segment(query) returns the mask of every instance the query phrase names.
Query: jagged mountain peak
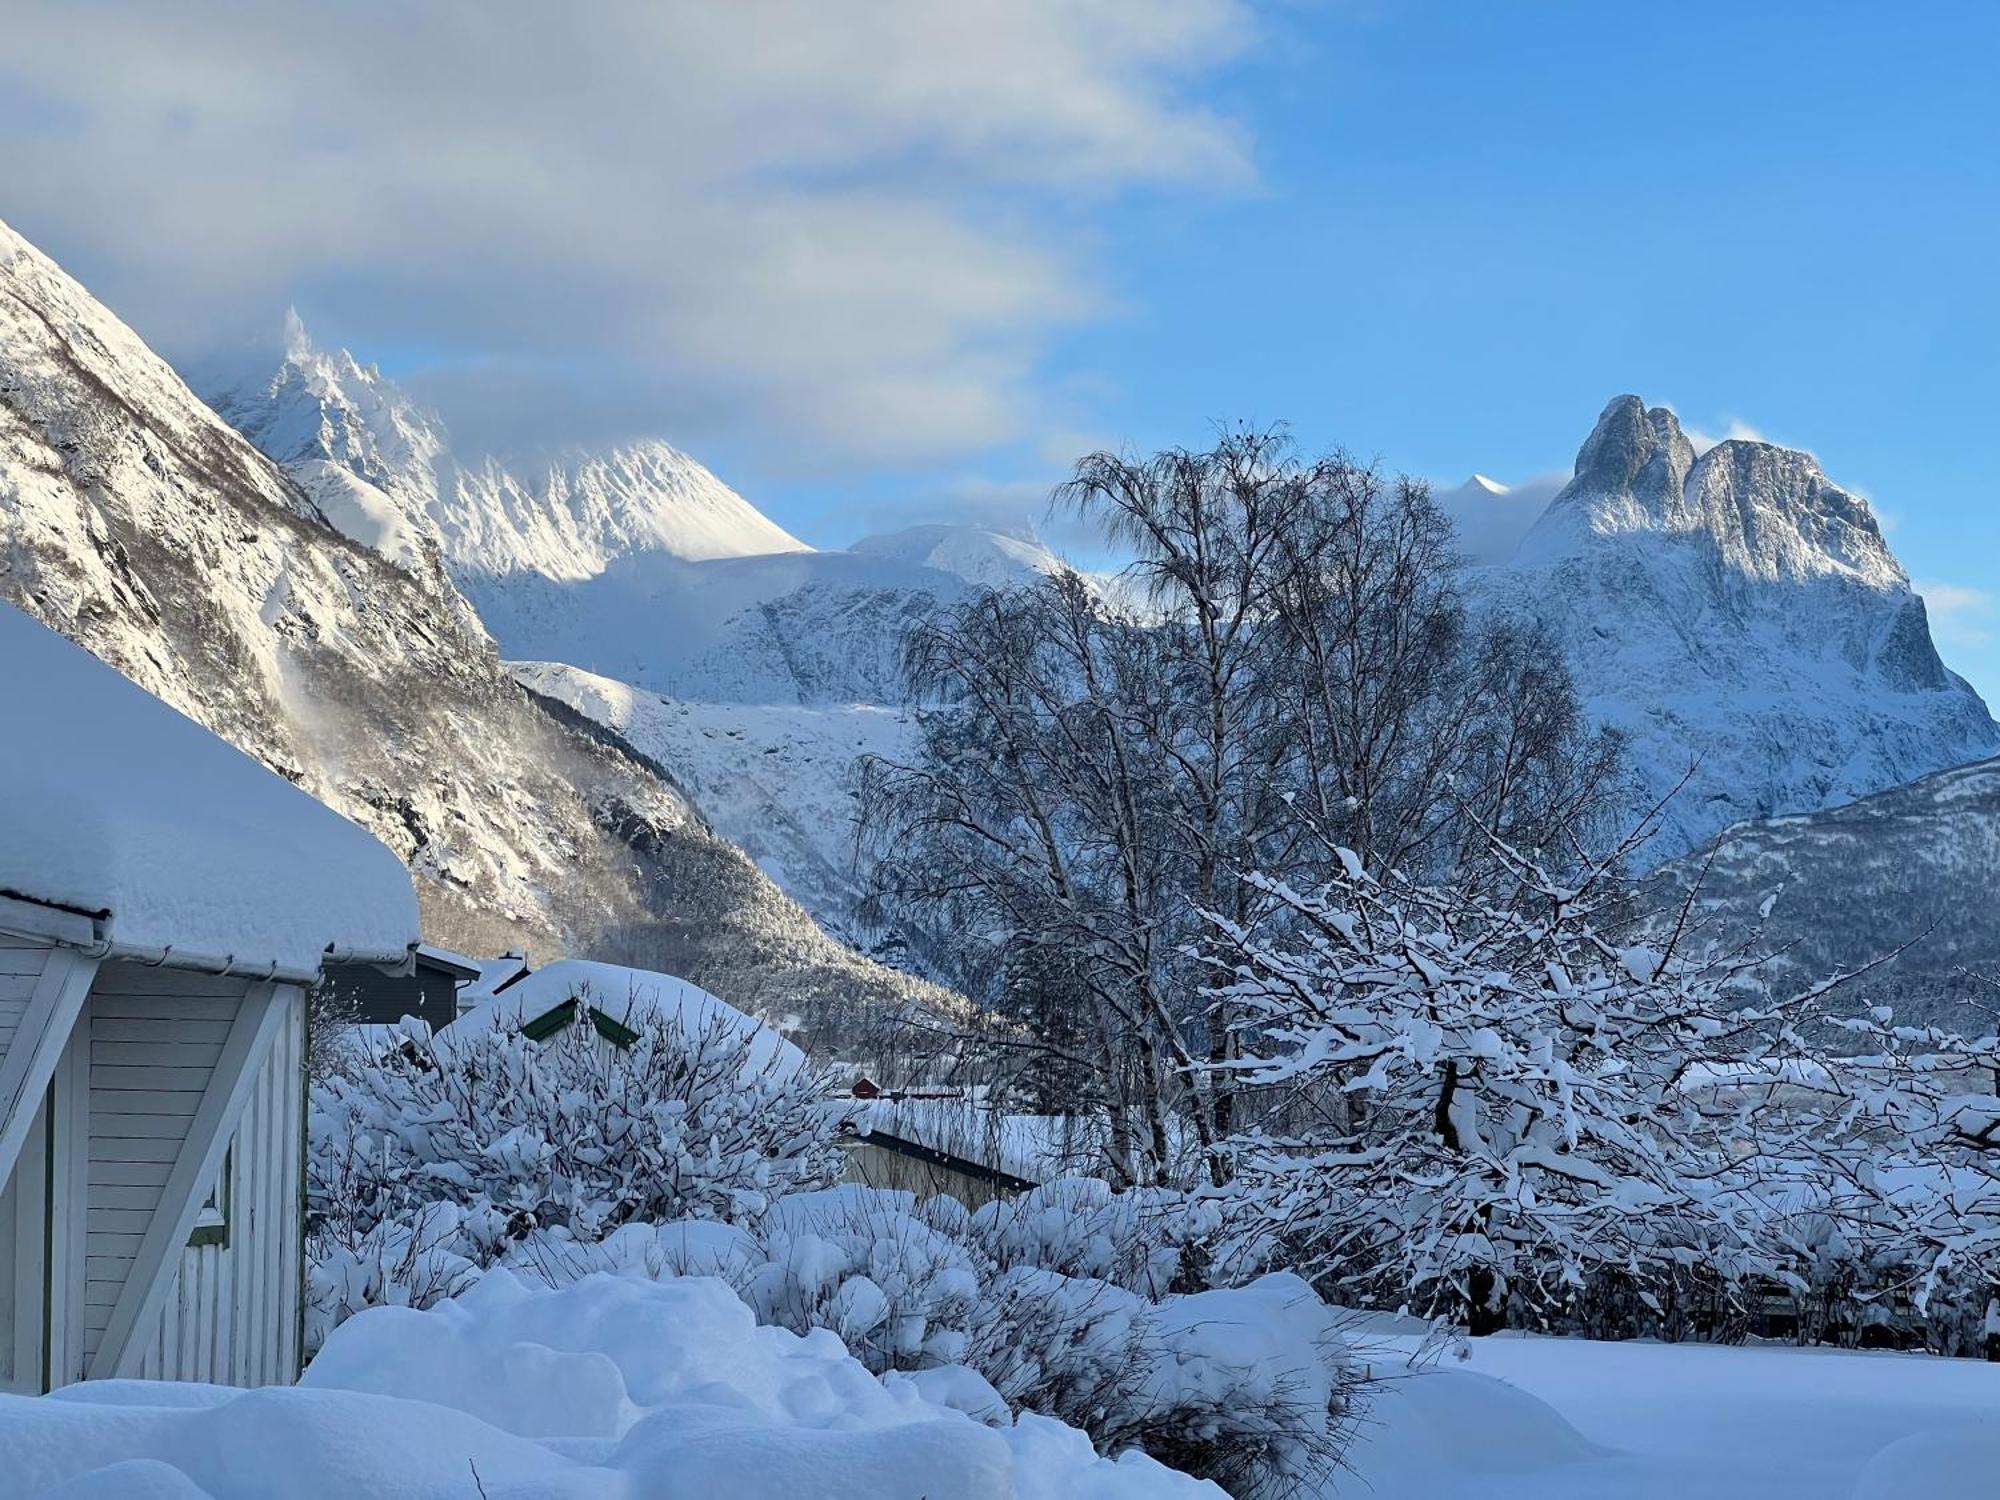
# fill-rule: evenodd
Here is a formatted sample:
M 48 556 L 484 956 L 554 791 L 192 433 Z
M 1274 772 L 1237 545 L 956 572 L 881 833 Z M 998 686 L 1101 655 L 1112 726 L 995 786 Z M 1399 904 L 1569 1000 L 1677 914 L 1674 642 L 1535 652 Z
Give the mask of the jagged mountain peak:
M 1867 501 L 1829 481 L 1812 454 L 1757 440 L 1733 439 L 1716 444 L 1697 459 L 1685 482 L 1682 510 L 1674 519 L 1682 529 L 1703 531 L 1715 539 L 1727 561 L 1749 576 L 1801 579 L 1828 572 L 1846 575 L 1876 589 L 1908 588 L 1907 575 L 1889 548 Z
M 1616 396 L 1606 406 L 1577 454 L 1573 479 L 1558 501 L 1596 498 L 1633 501 L 1651 516 L 1659 516 L 1678 499 L 1696 455 L 1671 407 L 1648 407 L 1636 394 Z
M 415 511 L 428 510 L 440 491 L 440 469 L 448 463 L 449 443 L 442 420 L 410 399 L 402 389 L 344 349 L 317 346 L 296 309 L 287 310 L 281 358 L 275 368 L 235 372 L 203 382 L 206 396 L 219 414 L 267 455 L 285 466 L 316 462 L 335 463 Z
M 1589 711 L 1627 733 L 1637 813 L 1688 780 L 1669 805 L 1652 857 L 1670 858 L 1738 820 L 1810 811 L 1850 800 L 2000 749 L 2000 733 L 1975 691 L 1944 667 L 1932 642 L 1924 609 L 1863 498 L 1830 482 L 1811 454 L 1747 437 L 1718 443 L 1697 456 L 1671 409 L 1622 395 L 1608 404 L 1578 454 L 1576 473 L 1519 545 L 1510 566 L 1483 570 L 1480 590 L 1496 607 L 1537 620 L 1560 643 Z
M 690 560 L 804 550 L 806 545 L 778 526 L 691 456 L 661 440 L 641 440 L 599 450 L 559 449 L 512 456 L 455 454 L 445 423 L 372 365 L 365 365 L 346 350 L 319 347 L 294 311 L 287 317 L 283 356 L 276 369 L 214 383 L 209 396 L 222 416 L 271 457 L 296 471 L 327 462 L 344 468 L 404 506 L 410 530 L 435 537 L 446 564 L 461 584 L 527 572 L 564 580 L 594 577 L 619 558 L 652 551 Z
M 1830 482 L 1813 454 L 1752 438 L 1730 438 L 1697 453 L 1671 407 L 1647 407 L 1639 396 L 1620 395 L 1608 403 L 1578 453 L 1574 474 L 1521 544 L 1519 562 L 1544 562 L 1604 545 L 1604 540 L 1641 532 L 1684 537 L 1712 547 L 1724 568 L 1744 578 L 1796 580 L 1825 575 L 1846 576 L 1877 590 L 1907 589 L 1908 578 L 1888 547 L 1866 500 Z

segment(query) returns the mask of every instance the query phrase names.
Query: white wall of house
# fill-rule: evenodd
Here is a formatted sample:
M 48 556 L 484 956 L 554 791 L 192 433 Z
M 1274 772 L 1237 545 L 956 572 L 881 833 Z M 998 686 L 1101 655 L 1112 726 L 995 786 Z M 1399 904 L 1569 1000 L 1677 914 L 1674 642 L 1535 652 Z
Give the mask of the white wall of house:
M 289 1383 L 298 1376 L 303 1276 L 303 1128 L 305 1104 L 305 1006 L 288 1006 L 284 1025 L 258 1075 L 245 1116 L 232 1138 L 220 1191 L 209 1190 L 216 1212 L 205 1213 L 191 1244 L 181 1251 L 178 1274 L 140 1368 L 144 1378 L 181 1379 L 239 1386 Z
M 0 1080 L 21 1073 L 26 1049 L 37 1045 L 57 971 L 68 968 L 72 990 L 89 980 L 44 1093 L 32 1104 L 33 1123 L 0 1200 L 0 1388 L 33 1389 L 89 1377 L 140 1375 L 246 1385 L 288 1381 L 296 1376 L 303 1274 L 301 1153 L 304 1112 L 305 1003 L 299 987 L 127 963 L 94 964 L 60 947 L 0 937 L 0 1021 L 12 1020 L 0 1058 Z M 12 1010 L 8 999 L 39 964 L 26 1009 Z

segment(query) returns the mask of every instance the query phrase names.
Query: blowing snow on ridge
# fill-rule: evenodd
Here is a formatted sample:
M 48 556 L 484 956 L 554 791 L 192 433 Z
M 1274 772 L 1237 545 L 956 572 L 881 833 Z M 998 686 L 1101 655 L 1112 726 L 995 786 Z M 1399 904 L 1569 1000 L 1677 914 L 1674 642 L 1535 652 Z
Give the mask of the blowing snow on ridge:
M 695 460 L 662 441 L 642 441 L 593 453 L 574 451 L 511 461 L 490 457 L 462 465 L 441 422 L 371 366 L 364 366 L 347 351 L 318 349 L 295 313 L 288 320 L 284 358 L 271 373 L 206 383 L 216 410 L 273 459 L 288 467 L 336 464 L 400 501 L 412 525 L 436 537 L 452 573 L 464 582 L 525 572 L 568 581 L 595 576 L 616 558 L 646 552 L 691 560 L 808 550 Z

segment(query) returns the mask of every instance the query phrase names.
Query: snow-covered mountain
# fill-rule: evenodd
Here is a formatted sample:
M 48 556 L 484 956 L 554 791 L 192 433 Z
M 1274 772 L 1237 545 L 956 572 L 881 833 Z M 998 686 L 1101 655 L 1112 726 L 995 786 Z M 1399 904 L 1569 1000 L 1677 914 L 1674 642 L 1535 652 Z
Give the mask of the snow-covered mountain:
M 1561 646 L 1591 712 L 1626 732 L 1641 807 L 1690 779 L 1669 806 L 1649 857 L 1669 859 L 1737 821 L 1831 807 L 2000 750 L 2000 733 L 1976 691 L 1939 661 L 1923 605 L 1884 539 L 1866 500 L 1831 484 L 1810 455 L 1761 442 L 1731 440 L 1697 455 L 1671 411 L 1622 395 L 1608 405 L 1578 455 L 1574 474 L 1504 565 L 1475 571 L 1475 587 L 1495 607 L 1543 621 Z
M 214 409 L 268 455 L 289 469 L 321 463 L 338 465 L 401 503 L 412 529 L 435 538 L 448 567 L 462 581 L 527 573 L 564 581 L 593 577 L 615 559 L 644 552 L 691 560 L 807 550 L 694 459 L 663 442 L 645 441 L 594 453 L 571 451 L 507 462 L 491 457 L 460 464 L 441 419 L 419 407 L 400 387 L 344 350 L 318 349 L 295 314 L 288 319 L 284 355 L 274 371 L 204 382 Z
M 1739 824 L 1652 875 L 1643 890 L 1652 906 L 1672 909 L 1692 890 L 1709 940 L 1733 945 L 1763 924 L 1762 951 L 1778 953 L 1768 971 L 1777 985 L 1807 983 L 1837 970 L 1853 971 L 1910 945 L 1900 958 L 1858 982 L 1849 1001 L 1890 999 L 1925 1016 L 1950 1015 L 1955 1003 L 1969 1000 L 1992 1006 L 2000 995 L 1973 975 L 2000 981 L 2000 924 L 1994 921 L 1991 872 L 2000 867 L 2000 757 L 1949 769 L 1830 810 Z M 1761 911 L 1775 892 L 1767 919 Z
M 910 753 L 912 728 L 906 709 L 868 704 L 824 705 L 719 703 L 669 699 L 561 662 L 512 663 L 517 680 L 543 698 L 560 701 L 647 757 L 671 769 L 675 782 L 694 800 L 715 830 L 751 856 L 765 873 L 823 923 L 853 940 L 873 939 L 852 925 L 865 888 L 857 860 L 856 757 L 868 753 L 897 759 Z
M 865 540 L 846 552 L 814 553 L 696 462 L 662 441 L 633 444 L 601 454 L 566 454 L 534 464 L 455 456 L 445 427 L 390 380 L 344 351 L 318 349 L 295 317 L 289 322 L 284 356 L 274 370 L 210 383 L 216 410 L 314 495 L 342 532 L 409 568 L 436 556 L 508 658 L 562 662 L 684 700 L 756 704 L 890 702 L 900 697 L 899 642 L 903 628 L 937 600 L 1054 570 L 1062 563 L 1034 537 L 972 526 L 926 525 Z
M 681 792 L 653 768 L 565 707 L 532 697 L 514 681 L 443 575 L 423 573 L 435 535 L 385 486 L 318 467 L 303 470 L 310 494 L 214 414 L 136 335 L 37 250 L 0 224 L 0 594 L 377 834 L 417 872 L 430 935 L 480 951 L 522 942 L 665 967 L 747 1006 L 832 1023 L 845 1008 L 921 989 L 836 945 L 739 852 L 714 835 Z

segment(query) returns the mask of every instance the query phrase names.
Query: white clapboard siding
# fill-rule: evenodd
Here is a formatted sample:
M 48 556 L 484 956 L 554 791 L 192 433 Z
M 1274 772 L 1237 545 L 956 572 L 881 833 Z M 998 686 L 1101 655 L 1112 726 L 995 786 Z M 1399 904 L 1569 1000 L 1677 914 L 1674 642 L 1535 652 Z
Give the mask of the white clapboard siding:
M 51 949 L 46 941 L 0 934 L 0 1060 L 4 1060 L 12 1046 L 34 992 L 36 984 L 43 974 Z
M 296 1378 L 303 1278 L 301 1153 L 304 1110 L 305 1007 L 300 999 L 286 1006 L 286 1019 L 260 1072 L 241 1122 L 231 1139 L 226 1168 L 227 1244 L 190 1245 L 179 1254 L 177 1277 L 146 1345 L 142 1376 L 242 1386 L 289 1383 Z
M 250 981 L 124 964 L 106 964 L 97 973 L 87 1010 L 89 1117 L 82 1344 L 86 1360 L 94 1358 L 150 1224 L 161 1207 L 161 1194 L 221 1055 L 229 1028 L 242 1006 Z

